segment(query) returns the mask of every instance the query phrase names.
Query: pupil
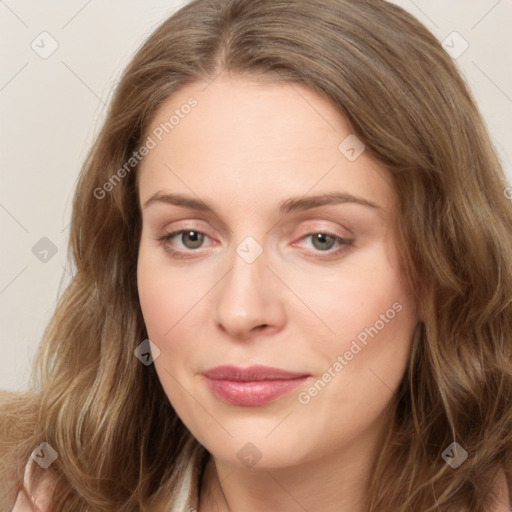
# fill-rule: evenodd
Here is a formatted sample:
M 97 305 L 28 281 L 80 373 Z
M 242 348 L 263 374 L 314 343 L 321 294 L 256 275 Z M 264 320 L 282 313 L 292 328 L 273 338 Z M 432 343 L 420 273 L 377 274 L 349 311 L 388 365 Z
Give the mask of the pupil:
M 325 244 L 326 242 L 327 237 L 332 239 L 332 243 L 328 245 L 327 249 L 331 248 L 334 241 L 331 236 L 323 233 L 321 233 L 316 235 L 313 240 L 315 245 L 315 242 L 320 242 L 320 244 Z M 320 245 L 319 249 L 326 249 L 325 245 L 324 246 Z
M 190 231 L 188 232 L 183 234 L 183 236 L 186 236 L 192 239 L 192 248 L 196 248 L 200 246 L 202 241 L 202 235 L 195 231 Z M 186 243 L 184 244 L 188 246 Z

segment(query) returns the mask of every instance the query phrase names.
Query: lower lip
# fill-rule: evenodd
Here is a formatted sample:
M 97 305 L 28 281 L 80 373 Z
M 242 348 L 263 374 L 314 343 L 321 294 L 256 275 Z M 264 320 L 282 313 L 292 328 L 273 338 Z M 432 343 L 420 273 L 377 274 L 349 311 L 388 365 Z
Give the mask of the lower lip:
M 224 401 L 234 405 L 245 406 L 257 406 L 267 404 L 288 393 L 306 381 L 308 376 L 298 378 L 278 380 L 246 381 L 221 380 L 206 378 L 209 389 L 219 398 Z

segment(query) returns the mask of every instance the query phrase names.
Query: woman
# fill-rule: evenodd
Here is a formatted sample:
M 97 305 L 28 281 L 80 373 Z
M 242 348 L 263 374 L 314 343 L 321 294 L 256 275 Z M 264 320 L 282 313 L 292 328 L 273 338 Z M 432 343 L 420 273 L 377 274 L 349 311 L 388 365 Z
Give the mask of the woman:
M 482 512 L 509 510 L 512 473 L 512 302 L 512 207 L 505 194 L 506 180 L 472 96 L 439 41 L 400 7 L 377 0 L 194 0 L 165 21 L 138 51 L 117 87 L 107 119 L 82 169 L 73 206 L 71 248 L 76 270 L 45 333 L 35 366 L 42 373 L 40 390 L 3 398 L 2 417 L 5 509 L 63 511 L 226 511 L 230 510 L 417 511 L 437 510 Z

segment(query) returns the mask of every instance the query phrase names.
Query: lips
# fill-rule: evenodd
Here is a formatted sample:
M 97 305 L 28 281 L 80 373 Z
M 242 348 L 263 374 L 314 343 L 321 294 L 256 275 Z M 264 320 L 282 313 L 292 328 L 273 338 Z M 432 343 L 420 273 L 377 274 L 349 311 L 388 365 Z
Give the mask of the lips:
M 312 375 L 302 372 L 294 372 L 274 367 L 256 365 L 246 368 L 231 366 L 220 366 L 207 370 L 203 373 L 210 391 L 218 398 L 233 405 L 244 406 L 257 406 L 267 404 L 288 393 L 307 380 Z

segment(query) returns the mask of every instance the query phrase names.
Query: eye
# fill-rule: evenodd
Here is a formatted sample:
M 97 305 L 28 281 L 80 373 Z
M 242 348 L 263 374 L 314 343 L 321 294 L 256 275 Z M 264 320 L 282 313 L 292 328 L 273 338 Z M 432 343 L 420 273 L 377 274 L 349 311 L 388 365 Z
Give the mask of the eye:
M 181 251 L 176 251 L 169 246 L 166 242 L 180 235 L 182 236 L 179 239 L 185 248 L 192 251 L 196 249 L 200 248 L 204 240 L 207 235 L 197 230 L 191 229 L 186 230 L 182 230 L 171 233 L 168 233 L 158 239 L 158 241 L 162 243 L 167 250 L 174 254 L 178 253 Z
M 338 236 L 332 233 L 320 232 L 310 233 L 302 237 L 301 240 L 311 238 L 313 247 L 318 250 L 312 252 L 321 253 L 327 253 L 328 257 L 336 256 L 345 252 L 353 245 L 352 241 Z M 338 249 L 332 250 L 331 249 L 338 244 Z M 315 256 L 315 258 L 324 256 Z
M 186 258 L 188 253 L 193 253 L 197 249 L 201 248 L 205 239 L 209 237 L 199 230 L 191 229 L 186 229 L 164 234 L 163 236 L 157 239 L 172 256 L 178 258 Z M 314 249 L 313 253 L 317 253 L 313 258 L 321 258 L 337 256 L 349 250 L 353 243 L 352 241 L 327 232 L 317 232 L 315 233 L 310 233 L 302 237 L 301 240 L 311 238 Z M 173 249 L 172 244 L 166 243 L 177 237 L 180 240 L 184 249 Z M 330 250 L 337 245 L 338 249 Z M 324 252 L 325 255 L 317 255 Z

